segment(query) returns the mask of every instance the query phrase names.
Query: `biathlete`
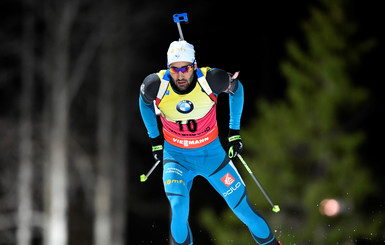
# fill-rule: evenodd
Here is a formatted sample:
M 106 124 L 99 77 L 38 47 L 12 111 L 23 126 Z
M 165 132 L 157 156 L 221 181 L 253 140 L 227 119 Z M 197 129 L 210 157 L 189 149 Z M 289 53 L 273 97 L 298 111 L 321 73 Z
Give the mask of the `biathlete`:
M 146 77 L 141 85 L 139 103 L 141 114 L 152 145 L 152 152 L 155 159 L 163 161 L 163 176 L 164 188 L 172 210 L 171 227 L 171 235 L 175 245 L 186 245 L 193 244 L 193 239 L 188 220 L 189 215 L 190 191 L 194 178 L 198 175 L 203 176 L 224 199 L 235 214 L 249 229 L 254 240 L 259 244 L 279 245 L 279 244 L 264 218 L 253 207 L 250 203 L 245 185 L 231 159 L 242 152 L 243 147 L 240 133 L 240 121 L 243 107 L 244 97 L 243 87 L 239 80 L 232 78 L 230 74 L 220 69 L 212 69 L 208 67 L 198 68 L 196 63 L 194 47 L 190 44 L 184 41 L 175 41 L 170 44 L 167 54 L 167 61 L 168 69 L 151 74 Z M 227 151 L 225 151 L 219 141 L 216 114 L 217 96 L 223 92 L 229 94 L 230 119 L 227 146 Z M 154 105 L 154 101 L 160 112 L 160 117 L 163 127 L 163 136 L 159 133 Z

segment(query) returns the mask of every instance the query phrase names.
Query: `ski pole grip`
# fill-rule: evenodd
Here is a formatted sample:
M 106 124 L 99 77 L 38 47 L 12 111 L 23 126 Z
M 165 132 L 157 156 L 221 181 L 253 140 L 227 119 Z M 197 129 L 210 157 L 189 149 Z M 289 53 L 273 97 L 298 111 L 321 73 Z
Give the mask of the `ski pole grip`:
M 183 21 L 187 23 L 188 22 L 187 13 L 183 13 L 181 14 L 174 14 L 173 17 L 174 21 L 177 25 L 180 37 L 180 40 L 184 40 L 184 39 L 180 23 L 181 22 Z
M 188 22 L 187 13 L 183 13 L 181 14 L 174 14 L 173 17 L 175 23 L 178 23 L 182 21 L 182 22 L 185 21 L 183 22 Z

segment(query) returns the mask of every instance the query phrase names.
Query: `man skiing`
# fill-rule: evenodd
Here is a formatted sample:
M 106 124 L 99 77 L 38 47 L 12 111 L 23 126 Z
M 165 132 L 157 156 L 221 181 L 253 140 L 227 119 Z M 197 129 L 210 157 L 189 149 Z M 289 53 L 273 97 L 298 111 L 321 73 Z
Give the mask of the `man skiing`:
M 240 135 L 240 122 L 243 106 L 243 87 L 239 80 L 220 69 L 212 69 L 208 67 L 198 68 L 193 45 L 183 40 L 171 42 L 167 54 L 167 61 L 168 69 L 148 75 L 141 84 L 139 103 L 141 114 L 151 142 L 154 159 L 163 161 L 163 179 L 165 192 L 170 203 L 172 213 L 171 224 L 171 235 L 175 245 L 186 245 L 193 244 L 192 235 L 188 221 L 189 214 L 190 192 L 194 178 L 198 175 L 204 177 L 225 200 L 235 214 L 249 229 L 255 241 L 259 244 L 275 245 L 280 244 L 276 239 L 264 218 L 256 211 L 250 203 L 245 185 L 231 159 L 235 157 L 242 152 L 243 147 Z M 229 93 L 230 119 L 226 152 L 219 141 L 216 114 L 217 96 L 221 93 Z M 160 117 L 163 127 L 163 136 L 159 133 L 153 101 L 160 111 Z

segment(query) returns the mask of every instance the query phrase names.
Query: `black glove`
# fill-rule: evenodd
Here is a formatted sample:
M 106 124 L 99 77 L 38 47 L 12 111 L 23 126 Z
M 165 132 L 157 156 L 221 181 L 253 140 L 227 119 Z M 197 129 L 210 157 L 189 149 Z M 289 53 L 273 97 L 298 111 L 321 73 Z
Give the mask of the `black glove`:
M 234 158 L 239 154 L 241 154 L 243 150 L 243 146 L 241 137 L 239 133 L 239 130 L 235 130 L 231 129 L 229 131 L 227 142 L 227 152 L 230 159 Z
M 159 161 L 163 161 L 163 140 L 161 136 L 159 136 L 155 138 L 150 138 L 152 146 L 152 153 L 155 160 L 156 161 L 161 160 Z

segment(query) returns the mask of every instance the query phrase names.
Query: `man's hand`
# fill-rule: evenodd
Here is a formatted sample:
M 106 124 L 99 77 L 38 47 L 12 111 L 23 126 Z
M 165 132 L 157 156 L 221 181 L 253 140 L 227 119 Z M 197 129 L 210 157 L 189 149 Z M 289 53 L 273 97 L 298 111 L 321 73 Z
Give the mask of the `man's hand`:
M 155 160 L 156 161 L 161 160 L 159 161 L 163 161 L 163 140 L 161 136 L 159 136 L 155 138 L 150 138 L 152 146 L 152 153 Z
M 237 155 L 242 153 L 243 149 L 243 145 L 241 137 L 239 133 L 239 130 L 235 130 L 231 129 L 229 131 L 227 143 L 227 152 L 230 159 L 235 158 Z

